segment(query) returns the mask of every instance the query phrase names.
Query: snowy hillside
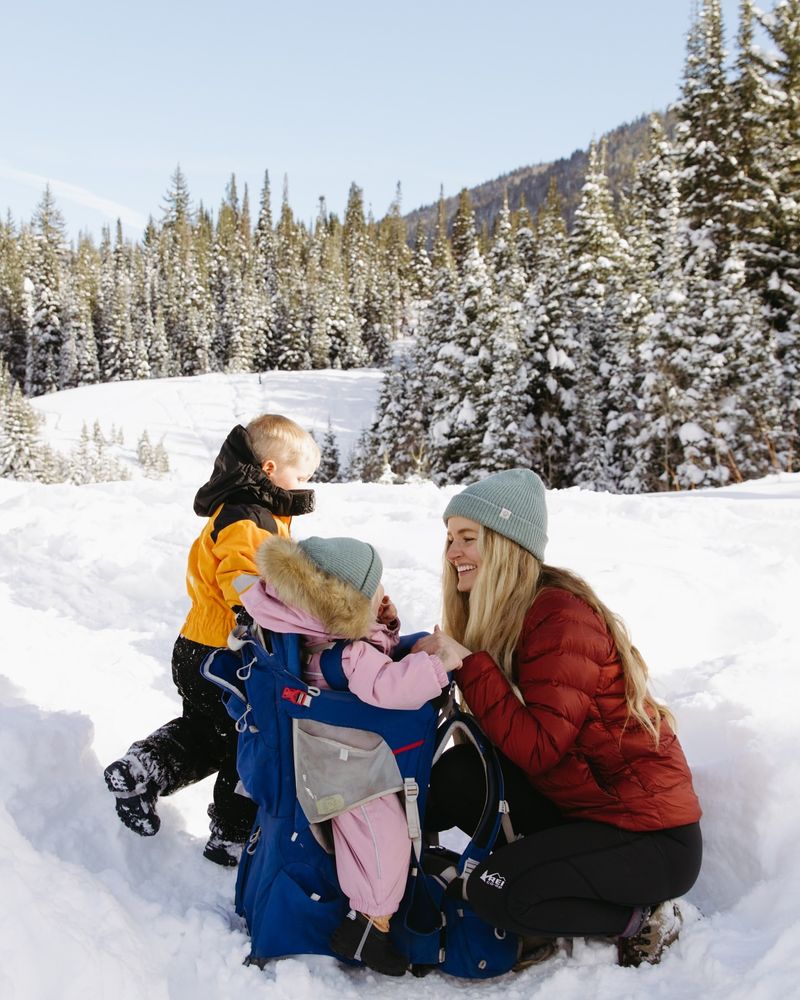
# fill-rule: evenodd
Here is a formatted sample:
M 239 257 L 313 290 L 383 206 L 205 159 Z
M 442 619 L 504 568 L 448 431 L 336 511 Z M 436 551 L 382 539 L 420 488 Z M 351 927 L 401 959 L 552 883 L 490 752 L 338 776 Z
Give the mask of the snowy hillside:
M 47 418 L 47 441 L 66 453 L 78 443 L 83 423 L 90 428 L 96 419 L 107 436 L 112 424 L 123 429 L 127 452 L 133 461 L 138 440 L 145 429 L 154 444 L 163 438 L 174 480 L 190 484 L 205 481 L 222 440 L 234 424 L 245 422 L 262 412 L 288 413 L 321 443 L 330 423 L 337 438 L 342 459 L 346 460 L 362 428 L 370 424 L 383 373 L 368 368 L 352 371 L 271 372 L 266 374 L 212 374 L 193 377 L 109 383 L 32 398 L 31 403 Z
M 658 968 L 619 969 L 609 945 L 576 943 L 574 954 L 482 985 L 431 975 L 392 981 L 321 958 L 282 959 L 261 972 L 241 966 L 249 946 L 232 908 L 234 875 L 202 860 L 208 783 L 163 800 L 161 833 L 141 840 L 120 825 L 102 779 L 102 766 L 179 710 L 169 671 L 170 649 L 187 607 L 183 581 L 186 552 L 200 525 L 191 501 L 228 429 L 263 409 L 281 411 L 323 434 L 330 414 L 344 455 L 370 417 L 380 379 L 379 372 L 311 372 L 194 378 L 100 386 L 39 398 L 34 404 L 47 415 L 47 439 L 67 450 L 77 439 L 82 421 L 121 425 L 130 448 L 145 427 L 154 441 L 164 435 L 173 471 L 167 480 L 52 487 L 0 480 L 0 621 L 4 635 L 0 690 L 0 996 L 17 1000 L 224 1000 L 246 996 L 268 1000 L 335 1000 L 374 997 L 501 998 L 629 998 L 768 1000 L 799 995 L 800 974 L 800 767 L 797 763 L 800 662 L 796 628 L 800 573 L 800 475 L 786 475 L 713 492 L 631 497 L 567 490 L 549 493 L 551 520 L 549 561 L 579 570 L 625 619 L 650 665 L 656 691 L 673 707 L 703 805 L 706 854 L 683 936 Z M 430 628 L 436 622 L 443 509 L 454 488 L 345 484 L 318 486 L 318 512 L 295 521 L 295 535 L 353 534 L 377 544 L 386 566 L 385 582 L 408 629 Z

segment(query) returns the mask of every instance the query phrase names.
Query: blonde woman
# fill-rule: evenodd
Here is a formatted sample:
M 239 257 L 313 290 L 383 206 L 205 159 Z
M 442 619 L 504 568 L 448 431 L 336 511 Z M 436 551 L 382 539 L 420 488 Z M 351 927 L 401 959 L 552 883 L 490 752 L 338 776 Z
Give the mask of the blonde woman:
M 490 476 L 454 496 L 444 513 L 446 528 L 443 629 L 420 641 L 415 648 L 464 661 L 455 677 L 468 707 L 501 754 L 511 821 L 517 837 L 471 873 L 463 889 L 474 909 L 490 923 L 532 938 L 608 936 L 617 938 L 620 964 L 657 963 L 664 948 L 677 938 L 682 916 L 674 900 L 693 886 L 701 864 L 700 807 L 670 713 L 648 694 L 646 665 L 619 621 L 579 576 L 544 564 L 547 523 L 544 486 L 531 470 L 515 469 Z M 473 829 L 484 805 L 483 770 L 472 748 L 464 744 L 445 753 L 434 770 L 427 818 L 431 829 Z

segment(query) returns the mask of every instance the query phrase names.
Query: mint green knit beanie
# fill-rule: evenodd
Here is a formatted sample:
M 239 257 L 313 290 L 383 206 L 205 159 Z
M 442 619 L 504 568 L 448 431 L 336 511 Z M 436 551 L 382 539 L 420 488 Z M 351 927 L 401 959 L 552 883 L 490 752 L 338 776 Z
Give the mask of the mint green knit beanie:
M 443 517 L 445 525 L 451 516 L 460 516 L 476 522 L 510 539 L 543 561 L 547 536 L 547 516 L 544 484 L 537 474 L 526 468 L 515 468 L 490 475 L 486 478 L 469 486 L 451 499 L 445 510 Z
M 298 542 L 298 546 L 310 560 L 323 571 L 347 583 L 370 599 L 374 596 L 382 576 L 383 568 L 380 557 L 372 545 L 350 537 L 324 538 L 315 536 Z

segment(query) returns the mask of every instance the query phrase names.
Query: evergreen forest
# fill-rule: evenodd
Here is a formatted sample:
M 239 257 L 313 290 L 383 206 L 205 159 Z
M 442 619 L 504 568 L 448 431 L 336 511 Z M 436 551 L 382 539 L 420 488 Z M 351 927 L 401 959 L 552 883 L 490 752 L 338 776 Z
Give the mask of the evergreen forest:
M 607 143 L 590 146 L 581 191 L 567 212 L 555 177 L 543 202 L 529 209 L 516 187 L 507 190 L 490 229 L 477 223 L 469 192 L 462 191 L 453 217 L 442 195 L 430 226 L 419 212 L 403 217 L 400 193 L 380 221 L 365 210 L 363 191 L 353 183 L 342 220 L 321 202 L 312 225 L 295 218 L 285 181 L 279 218 L 273 220 L 268 173 L 255 210 L 232 176 L 216 214 L 192 202 L 188 181 L 179 167 L 171 178 L 162 211 L 136 243 L 106 229 L 97 245 L 88 234 L 69 244 L 58 207 L 47 189 L 30 223 L 0 222 L 1 473 L 33 477 L 33 466 L 20 464 L 19 426 L 33 434 L 25 397 L 100 382 L 208 373 L 374 366 L 387 369 L 373 426 L 365 428 L 344 472 L 328 456 L 329 477 L 400 481 L 418 477 L 456 484 L 518 464 L 535 468 L 550 486 L 633 492 L 708 487 L 798 468 L 800 413 L 800 0 L 777 0 L 767 13 L 741 0 L 734 52 L 727 52 L 719 0 L 701 0 L 688 37 L 680 100 L 669 111 L 670 129 L 654 114 L 627 184 L 612 197 Z

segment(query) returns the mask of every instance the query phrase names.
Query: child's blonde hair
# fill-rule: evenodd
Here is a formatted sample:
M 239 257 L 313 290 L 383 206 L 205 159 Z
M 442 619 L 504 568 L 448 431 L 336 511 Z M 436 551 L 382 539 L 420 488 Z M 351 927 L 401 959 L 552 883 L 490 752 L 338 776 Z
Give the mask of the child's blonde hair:
M 661 722 L 665 719 L 674 730 L 674 718 L 666 707 L 657 703 L 648 690 L 648 669 L 640 653 L 632 643 L 623 622 L 603 604 L 586 581 L 569 571 L 544 564 L 519 544 L 480 524 L 477 541 L 481 559 L 480 569 L 470 593 L 459 592 L 457 588 L 458 571 L 445 558 L 443 584 L 443 630 L 472 651 L 483 650 L 489 652 L 501 668 L 521 700 L 513 658 L 521 634 L 525 616 L 540 593 L 549 588 L 563 589 L 585 601 L 604 622 L 617 650 L 625 681 L 625 696 L 629 719 L 634 718 L 653 738 L 658 746 Z
M 255 456 L 261 464 L 269 459 L 277 462 L 294 463 L 305 458 L 320 460 L 320 449 L 313 437 L 299 425 L 287 417 L 276 414 L 263 414 L 248 423 L 246 428 Z

